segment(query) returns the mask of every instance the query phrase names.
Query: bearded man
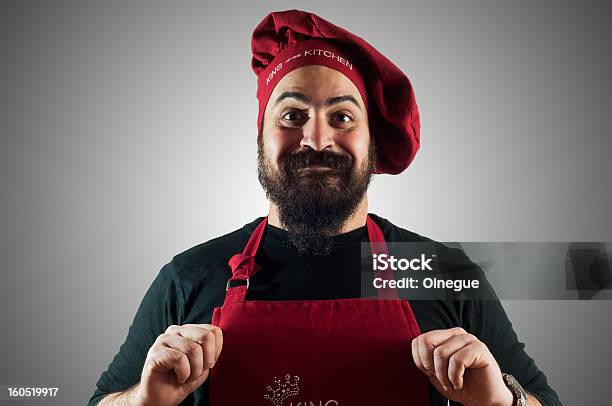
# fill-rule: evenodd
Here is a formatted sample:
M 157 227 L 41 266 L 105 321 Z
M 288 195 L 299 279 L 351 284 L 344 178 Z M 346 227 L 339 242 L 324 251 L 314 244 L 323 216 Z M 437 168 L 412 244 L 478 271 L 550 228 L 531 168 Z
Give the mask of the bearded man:
M 269 213 L 232 232 L 196 246 L 175 256 L 160 272 L 143 299 L 125 343 L 101 378 L 89 404 L 178 405 L 447 405 L 560 405 L 559 399 L 516 336 L 499 300 L 474 300 L 462 296 L 451 300 L 402 300 L 394 288 L 375 289 L 373 297 L 364 294 L 361 271 L 361 244 L 368 244 L 374 255 L 386 252 L 386 242 L 433 242 L 368 211 L 367 189 L 374 174 L 398 174 L 408 167 L 419 147 L 419 115 L 411 83 L 401 70 L 363 39 L 309 12 L 289 10 L 271 13 L 254 29 L 252 68 L 257 75 L 259 108 L 257 149 L 259 180 L 270 202 Z

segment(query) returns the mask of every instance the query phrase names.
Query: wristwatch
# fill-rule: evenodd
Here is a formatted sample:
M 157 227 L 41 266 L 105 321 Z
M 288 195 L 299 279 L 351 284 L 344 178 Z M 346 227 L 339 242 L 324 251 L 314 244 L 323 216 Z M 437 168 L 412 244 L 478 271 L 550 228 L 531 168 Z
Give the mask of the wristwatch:
M 527 394 L 518 382 L 512 375 L 502 372 L 503 382 L 504 380 L 505 385 L 509 388 L 513 395 L 514 401 L 512 406 L 527 406 Z

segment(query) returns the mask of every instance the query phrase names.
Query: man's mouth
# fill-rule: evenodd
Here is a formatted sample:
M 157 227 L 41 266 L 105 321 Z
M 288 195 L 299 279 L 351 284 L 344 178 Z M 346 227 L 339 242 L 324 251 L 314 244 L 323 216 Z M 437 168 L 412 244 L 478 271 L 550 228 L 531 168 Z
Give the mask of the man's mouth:
M 326 165 L 317 163 L 312 163 L 305 167 L 299 169 L 302 171 L 322 171 L 330 170 L 334 169 Z

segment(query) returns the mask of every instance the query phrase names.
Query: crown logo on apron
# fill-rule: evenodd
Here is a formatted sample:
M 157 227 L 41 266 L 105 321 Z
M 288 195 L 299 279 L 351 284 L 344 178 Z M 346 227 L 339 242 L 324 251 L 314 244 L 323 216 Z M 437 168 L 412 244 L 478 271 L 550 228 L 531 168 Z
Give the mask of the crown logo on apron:
M 299 384 L 299 376 L 292 376 L 289 374 L 285 374 L 284 381 L 274 376 L 274 388 L 271 386 L 267 386 L 267 391 L 268 393 L 264 395 L 264 398 L 270 400 L 274 406 L 282 406 L 285 399 L 292 396 L 298 395 L 300 391 Z

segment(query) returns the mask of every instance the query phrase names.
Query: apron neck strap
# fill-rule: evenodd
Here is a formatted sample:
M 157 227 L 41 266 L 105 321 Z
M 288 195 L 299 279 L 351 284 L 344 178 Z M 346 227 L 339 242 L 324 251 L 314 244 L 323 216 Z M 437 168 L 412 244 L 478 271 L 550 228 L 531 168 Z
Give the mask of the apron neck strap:
M 241 302 L 245 301 L 247 290 L 249 286 L 249 278 L 251 277 L 261 269 L 255 262 L 255 257 L 263 236 L 267 223 L 268 217 L 266 216 L 257 226 L 250 237 L 242 253 L 235 254 L 228 262 L 232 272 L 232 277 L 227 281 L 225 302 Z M 384 235 L 381 229 L 368 214 L 366 223 L 372 254 L 388 254 L 388 251 Z M 377 289 L 377 297 L 383 299 L 397 299 L 396 289 L 386 287 Z M 388 270 L 386 271 L 375 271 L 375 275 L 389 280 L 393 276 L 392 271 Z M 240 285 L 229 286 L 237 281 L 242 281 Z
M 388 249 L 384 235 L 380 228 L 368 214 L 366 223 L 370 244 L 371 252 L 373 255 L 388 254 Z M 385 285 L 385 287 L 377 289 L 377 296 L 381 299 L 398 299 L 397 293 L 395 288 L 391 288 Z M 393 273 L 391 269 L 383 271 L 378 270 L 374 271 L 375 277 L 379 277 L 385 280 L 389 280 L 393 279 Z

